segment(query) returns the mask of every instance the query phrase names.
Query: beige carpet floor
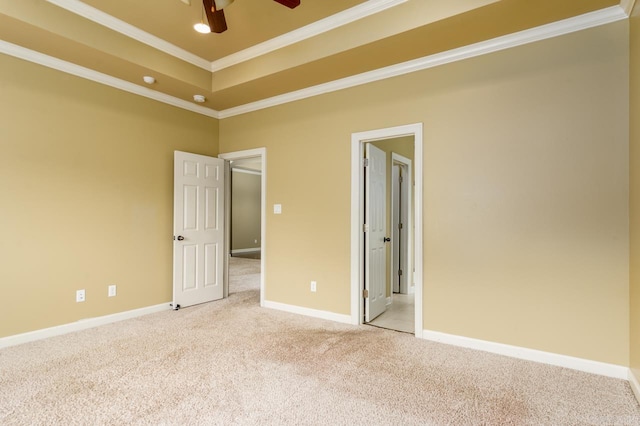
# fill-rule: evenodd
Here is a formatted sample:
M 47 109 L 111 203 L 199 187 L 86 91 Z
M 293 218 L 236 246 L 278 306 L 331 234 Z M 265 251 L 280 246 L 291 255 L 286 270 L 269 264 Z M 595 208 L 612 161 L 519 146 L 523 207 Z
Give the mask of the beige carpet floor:
M 421 340 L 403 333 L 366 326 L 356 327 L 260 308 L 255 265 L 244 264 L 247 280 L 243 281 L 240 273 L 232 273 L 229 299 L 174 311 L 167 311 L 88 330 L 0 350 L 0 425 L 640 425 L 640 411 L 627 382 Z

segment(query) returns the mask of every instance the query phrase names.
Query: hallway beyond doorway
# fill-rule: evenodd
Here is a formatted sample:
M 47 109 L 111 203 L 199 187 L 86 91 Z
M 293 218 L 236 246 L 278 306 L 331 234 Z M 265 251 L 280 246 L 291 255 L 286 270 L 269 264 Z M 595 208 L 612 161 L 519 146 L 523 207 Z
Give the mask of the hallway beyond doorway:
M 387 306 L 387 310 L 368 324 L 378 327 L 388 329 L 414 334 L 415 330 L 414 309 L 414 294 L 404 294 L 394 293 L 392 296 L 392 304 Z

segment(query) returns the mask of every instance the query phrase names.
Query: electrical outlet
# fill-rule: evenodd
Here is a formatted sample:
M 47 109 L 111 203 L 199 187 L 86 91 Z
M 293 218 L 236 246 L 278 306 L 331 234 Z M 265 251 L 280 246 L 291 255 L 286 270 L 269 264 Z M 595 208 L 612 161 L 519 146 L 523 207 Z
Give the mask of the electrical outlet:
M 317 282 L 315 281 L 311 281 L 311 285 L 310 286 L 311 292 L 316 292 L 317 288 Z
M 116 286 L 117 285 L 109 285 L 108 288 L 108 297 L 115 297 L 117 293 Z
M 76 302 L 84 302 L 85 300 L 85 290 L 83 289 L 76 291 Z

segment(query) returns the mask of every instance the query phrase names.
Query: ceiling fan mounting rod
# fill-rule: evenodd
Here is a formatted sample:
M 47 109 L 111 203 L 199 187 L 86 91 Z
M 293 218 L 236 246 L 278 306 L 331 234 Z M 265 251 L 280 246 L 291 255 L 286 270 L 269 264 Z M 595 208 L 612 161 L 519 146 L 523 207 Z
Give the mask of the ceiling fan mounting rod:
M 274 0 L 274 1 L 292 9 L 300 5 L 300 0 Z
M 221 33 L 227 30 L 227 26 L 226 21 L 224 14 L 224 10 L 222 8 L 218 9 L 214 0 L 203 0 L 206 15 L 209 26 L 212 32 Z
M 212 32 L 217 33 L 221 33 L 227 30 L 227 26 L 224 13 L 224 9 L 235 0 L 203 0 L 203 3 L 209 26 Z M 278 3 L 292 9 L 300 5 L 301 1 L 299 0 L 273 0 Z

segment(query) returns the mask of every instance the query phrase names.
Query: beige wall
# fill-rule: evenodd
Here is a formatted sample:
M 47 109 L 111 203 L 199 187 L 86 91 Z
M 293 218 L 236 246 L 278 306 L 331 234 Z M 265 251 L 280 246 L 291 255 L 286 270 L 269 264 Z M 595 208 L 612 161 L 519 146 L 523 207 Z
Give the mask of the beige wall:
M 172 230 L 173 150 L 180 150 L 212 155 L 218 152 L 218 121 L 6 56 L 0 55 L 0 287 L 4 301 L 0 323 L 0 337 L 76 321 L 83 318 L 99 316 L 167 302 L 172 299 Z M 75 290 L 86 288 L 86 303 L 75 303 Z M 108 284 L 117 284 L 117 297 L 107 298 Z
M 424 328 L 617 364 L 629 364 L 628 188 L 629 70 L 628 22 L 625 21 L 445 66 L 223 120 L 220 126 L 221 152 L 265 146 L 267 150 L 266 300 L 345 314 L 350 310 L 350 139 L 351 133 L 417 122 L 424 122 Z M 283 215 L 271 215 L 273 203 L 282 203 Z M 310 280 L 318 280 L 318 293 L 309 292 Z
M 636 3 L 630 22 L 630 173 L 630 261 L 630 307 L 631 311 L 630 332 L 630 365 L 637 379 L 640 380 L 640 225 L 639 221 L 640 213 L 640 4 Z
M 254 174 L 242 172 L 232 169 L 232 192 L 231 250 L 260 248 L 261 240 L 261 176 Z
M 640 292 L 636 274 L 638 237 L 633 227 L 629 241 L 629 214 L 635 218 L 640 184 L 633 174 L 629 193 L 629 139 L 633 171 L 638 141 L 638 72 L 629 73 L 629 31 L 631 32 L 631 70 L 638 70 L 638 18 L 453 64 L 224 120 L 220 125 L 220 151 L 267 147 L 267 300 L 346 314 L 350 307 L 350 136 L 354 132 L 418 122 L 424 123 L 424 328 L 602 361 L 640 368 Z M 218 121 L 5 56 L 0 56 L 0 158 L 1 288 L 6 301 L 0 323 L 0 337 L 165 302 L 171 300 L 172 154 L 174 149 L 213 155 L 218 153 Z M 75 304 L 75 289 L 87 289 L 87 302 Z M 118 284 L 118 297 L 106 298 L 108 284 Z M 270 214 L 273 203 L 283 204 L 283 215 Z M 318 281 L 318 293 L 309 292 L 310 280 Z M 631 246 L 631 299 L 629 285 L 629 242 Z

